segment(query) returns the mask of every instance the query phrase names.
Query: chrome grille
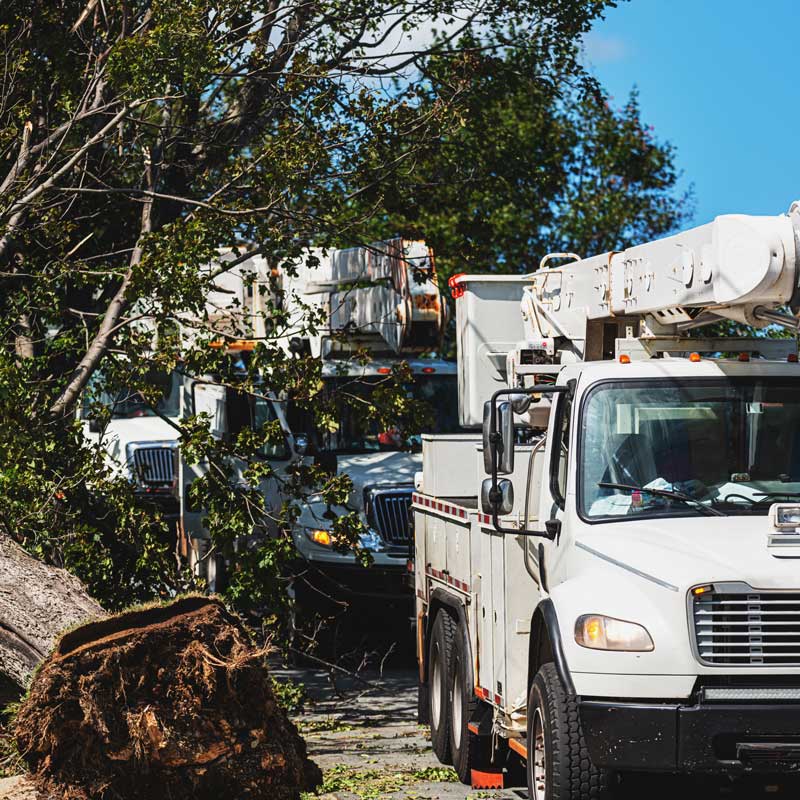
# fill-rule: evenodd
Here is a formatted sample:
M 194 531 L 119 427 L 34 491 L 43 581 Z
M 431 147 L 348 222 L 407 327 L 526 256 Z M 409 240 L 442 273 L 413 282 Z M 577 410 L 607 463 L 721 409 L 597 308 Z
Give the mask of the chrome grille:
M 406 545 L 410 540 L 409 521 L 412 493 L 412 489 L 373 490 L 370 497 L 370 511 L 371 523 L 387 544 Z
M 139 484 L 146 487 L 159 488 L 172 487 L 177 476 L 177 469 L 176 454 L 173 448 L 159 446 L 133 449 L 133 461 L 134 473 Z
M 772 592 L 756 591 L 745 585 L 736 584 L 709 591 L 692 599 L 692 613 L 698 656 L 706 664 L 742 666 L 800 666 L 800 592 Z

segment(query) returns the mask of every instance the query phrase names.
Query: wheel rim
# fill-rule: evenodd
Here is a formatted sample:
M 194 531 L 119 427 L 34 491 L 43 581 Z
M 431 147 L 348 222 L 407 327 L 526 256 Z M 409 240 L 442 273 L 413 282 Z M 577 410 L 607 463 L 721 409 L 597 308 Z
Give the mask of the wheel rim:
M 453 686 L 452 711 L 453 723 L 452 721 L 453 735 L 453 741 L 456 750 L 460 749 L 462 734 L 462 711 L 463 713 L 462 700 L 461 671 L 460 661 L 455 663 Z
M 431 690 L 431 718 L 432 726 L 438 729 L 440 721 L 441 713 L 442 685 L 441 686 L 442 672 L 442 666 L 438 647 L 434 647 L 432 668 L 433 670 Z
M 534 800 L 545 800 L 546 796 L 547 772 L 546 760 L 547 756 L 544 728 L 540 709 L 538 708 L 534 711 L 533 730 L 533 747 L 531 768 Z

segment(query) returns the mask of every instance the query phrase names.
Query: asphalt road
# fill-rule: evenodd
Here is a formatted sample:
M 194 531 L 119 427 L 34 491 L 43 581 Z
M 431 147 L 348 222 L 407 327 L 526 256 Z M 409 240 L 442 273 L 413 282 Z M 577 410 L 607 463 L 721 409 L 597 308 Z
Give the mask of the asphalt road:
M 390 670 L 380 676 L 375 673 L 364 673 L 367 683 L 359 683 L 347 678 L 336 679 L 334 687 L 326 672 L 312 669 L 298 670 L 275 669 L 277 679 L 288 678 L 304 683 L 314 705 L 295 719 L 308 743 L 310 755 L 325 772 L 325 800 L 479 800 L 519 800 L 528 796 L 523 788 L 508 788 L 501 791 L 474 791 L 454 780 L 454 773 L 438 763 L 430 748 L 428 729 L 416 723 L 416 683 L 413 669 Z M 720 783 L 709 785 L 662 776 L 637 777 L 625 775 L 617 792 L 618 800 L 682 800 L 718 798 L 753 799 L 763 797 L 800 799 L 800 792 L 762 781 L 745 785 Z

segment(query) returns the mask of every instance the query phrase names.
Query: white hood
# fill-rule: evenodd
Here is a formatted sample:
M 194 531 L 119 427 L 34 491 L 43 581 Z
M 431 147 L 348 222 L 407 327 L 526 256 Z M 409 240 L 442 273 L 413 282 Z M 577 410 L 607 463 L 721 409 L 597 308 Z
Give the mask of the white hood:
M 577 537 L 578 542 L 598 554 L 677 587 L 682 592 L 697 584 L 727 581 L 743 581 L 758 589 L 800 589 L 800 542 L 791 548 L 776 549 L 769 546 L 769 535 L 777 533 L 768 516 L 719 517 L 706 517 L 633 521 L 620 524 L 587 526 Z
M 127 458 L 126 449 L 127 445 L 133 442 L 176 442 L 178 438 L 178 431 L 162 419 L 154 416 L 148 417 L 144 416 L 127 419 L 115 419 L 110 422 L 100 443 L 112 460 L 120 465 L 124 464 Z M 97 442 L 97 436 L 91 438 Z
M 413 485 L 415 473 L 422 469 L 422 454 L 405 452 L 375 452 L 362 454 L 338 456 L 338 472 L 349 476 L 354 484 L 349 503 L 351 509 L 361 510 L 363 506 L 363 491 L 365 487 L 373 485 L 391 485 L 400 484 Z

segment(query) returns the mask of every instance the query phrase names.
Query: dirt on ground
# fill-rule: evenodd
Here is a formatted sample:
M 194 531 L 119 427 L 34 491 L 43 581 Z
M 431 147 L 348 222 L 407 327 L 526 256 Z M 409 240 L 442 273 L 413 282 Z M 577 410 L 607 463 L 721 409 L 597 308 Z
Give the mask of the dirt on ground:
M 218 601 L 192 597 L 164 606 L 128 613 L 76 629 L 64 637 L 36 675 L 16 720 L 16 740 L 37 787 L 51 796 L 71 800 L 216 800 L 220 797 L 294 800 L 320 782 L 319 769 L 307 758 L 305 743 L 274 698 L 264 652 L 254 648 L 241 624 Z

